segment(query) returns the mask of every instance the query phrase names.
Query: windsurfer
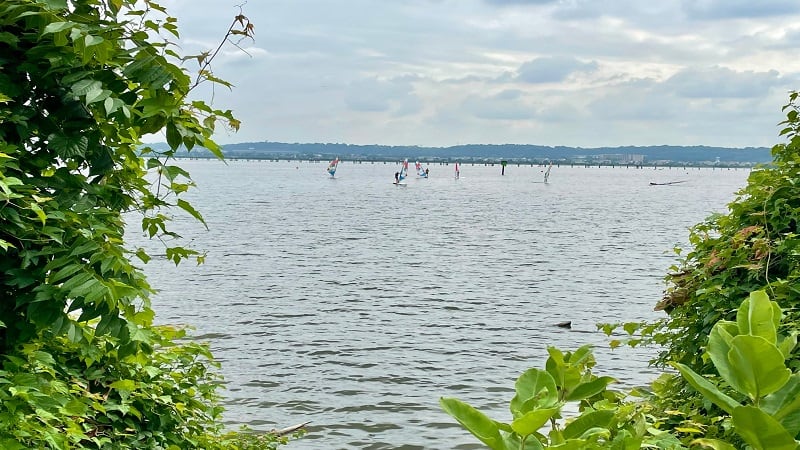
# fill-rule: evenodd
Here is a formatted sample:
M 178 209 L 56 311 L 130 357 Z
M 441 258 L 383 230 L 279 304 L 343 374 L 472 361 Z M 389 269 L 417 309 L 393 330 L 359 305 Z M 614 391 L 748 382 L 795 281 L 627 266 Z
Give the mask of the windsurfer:
M 395 184 L 399 184 L 399 172 L 396 172 L 395 175 Z

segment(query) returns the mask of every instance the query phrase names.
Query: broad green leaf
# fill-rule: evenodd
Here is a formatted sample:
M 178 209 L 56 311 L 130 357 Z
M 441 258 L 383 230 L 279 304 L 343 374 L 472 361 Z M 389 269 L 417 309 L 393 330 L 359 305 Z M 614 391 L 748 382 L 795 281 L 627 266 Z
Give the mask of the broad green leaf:
M 496 423 L 485 415 L 468 404 L 454 398 L 440 398 L 440 404 L 444 411 L 455 419 L 465 428 L 490 448 L 494 450 L 511 450 L 506 448 L 498 427 Z
M 223 155 L 221 147 L 212 140 L 210 139 L 203 139 L 201 144 L 204 148 L 208 149 L 211 153 L 219 159 L 224 159 L 224 155 Z
M 593 360 L 593 356 L 591 350 L 591 345 L 583 345 L 568 355 L 568 364 L 577 366 L 585 364 Z
M 623 324 L 623 329 L 630 335 L 634 335 L 635 331 L 639 329 L 640 325 L 639 323 L 631 322 Z
M 548 420 L 559 412 L 561 408 L 555 407 L 557 408 L 549 408 L 537 409 L 526 413 L 522 416 L 514 420 L 511 424 L 513 431 L 522 436 L 527 436 L 539 430 Z
M 614 411 L 610 410 L 599 410 L 581 414 L 579 417 L 567 424 L 563 431 L 563 436 L 567 439 L 573 439 L 580 438 L 589 430 L 595 428 L 606 428 L 614 417 Z
M 136 389 L 136 383 L 132 380 L 124 379 L 122 380 L 118 380 L 110 384 L 110 387 L 117 390 L 130 392 Z
M 772 344 L 775 344 L 777 340 L 777 328 L 780 318 L 780 312 L 777 318 L 774 314 L 773 305 L 765 291 L 756 291 L 751 293 L 748 299 L 743 302 L 737 314 L 737 322 L 740 334 L 745 334 L 762 337 Z
M 789 379 L 785 385 L 779 390 L 765 397 L 760 404 L 760 407 L 783 425 L 792 436 L 796 435 L 800 430 L 800 374 L 795 373 Z
M 87 93 L 85 99 L 85 104 L 88 105 L 98 102 L 103 101 L 107 99 L 111 93 L 111 91 L 104 89 L 100 89 L 98 90 L 94 90 Z
M 579 385 L 573 390 L 567 393 L 566 400 L 571 401 L 583 400 L 584 399 L 589 398 L 604 391 L 609 384 L 616 381 L 614 378 L 606 376 L 602 377 L 599 377 L 591 381 Z
M 43 34 L 55 33 L 71 28 L 76 25 L 74 22 L 64 21 L 66 22 L 52 22 L 47 25 L 43 31 Z
M 732 368 L 728 356 L 733 338 L 738 333 L 734 334 L 738 329 L 734 323 L 719 321 L 712 329 L 709 335 L 706 351 L 721 377 L 729 383 L 733 375 L 731 374 Z
M 47 8 L 48 9 L 52 11 L 59 11 L 63 10 L 67 8 L 67 1 L 65 0 L 44 0 L 44 2 Z
M 102 43 L 104 40 L 102 37 L 98 36 L 89 35 L 87 34 L 84 39 L 84 46 L 87 47 L 94 46 Z
M 77 399 L 72 399 L 65 405 L 61 408 L 60 412 L 66 415 L 71 416 L 84 416 L 88 409 L 88 405 L 82 402 Z
M 714 439 L 697 439 L 691 442 L 691 445 L 694 445 L 714 450 L 736 450 L 736 447 L 726 442 L 720 440 Z
M 0 448 L 7 450 L 25 450 L 29 448 L 24 445 L 20 444 L 16 439 L 8 438 L 0 438 Z
M 61 158 L 83 157 L 88 147 L 88 138 L 84 135 L 60 135 L 52 134 L 47 138 L 50 145 Z
M 135 253 L 135 254 L 142 262 L 146 264 L 150 261 L 151 257 L 147 254 L 145 250 L 141 248 L 139 248 Z
M 797 344 L 797 332 L 793 332 L 788 336 L 783 336 L 778 339 L 778 347 L 781 352 L 784 356 L 784 358 L 788 358 L 796 346 Z
M 553 378 L 548 372 L 534 368 L 530 368 L 517 378 L 515 385 L 516 393 L 510 403 L 510 407 L 511 411 L 514 416 L 523 415 L 536 408 L 546 408 L 551 407 L 558 401 L 558 394 L 555 382 Z
M 172 150 L 177 150 L 180 146 L 182 142 L 182 136 L 178 128 L 173 121 L 169 121 L 166 126 L 166 136 L 168 144 Z
M 740 335 L 733 338 L 728 356 L 731 367 L 731 386 L 739 392 L 748 395 L 751 399 L 755 400 L 777 391 L 787 382 L 791 374 L 790 370 L 786 368 L 783 356 L 776 346 L 760 336 Z
M 669 363 L 680 372 L 684 379 L 706 398 L 718 406 L 725 411 L 731 414 L 736 407 L 741 405 L 730 397 L 723 393 L 715 386 L 706 379 L 696 373 L 686 365 L 673 362 Z
M 744 440 L 756 450 L 796 450 L 799 446 L 792 436 L 774 419 L 758 408 L 753 406 L 741 406 L 736 408 L 732 414 L 734 429 Z
M 549 446 L 546 448 L 549 450 L 584 450 L 589 448 L 593 448 L 590 444 L 590 442 L 584 439 L 570 439 L 566 441 L 557 445 Z
M 71 89 L 74 95 L 79 96 L 84 96 L 93 91 L 102 90 L 102 84 L 100 81 L 89 79 L 81 79 L 72 85 Z
M 610 450 L 639 450 L 642 446 L 643 437 L 638 437 L 633 435 L 627 430 L 620 430 L 617 434 L 611 443 Z
M 44 226 L 46 222 L 46 216 L 44 212 L 40 206 L 35 203 L 31 203 L 29 206 L 30 209 L 35 212 L 41 223 Z
M 181 199 L 176 202 L 176 205 L 187 212 L 200 222 L 207 227 L 206 223 L 201 214 L 192 207 L 191 204 Z

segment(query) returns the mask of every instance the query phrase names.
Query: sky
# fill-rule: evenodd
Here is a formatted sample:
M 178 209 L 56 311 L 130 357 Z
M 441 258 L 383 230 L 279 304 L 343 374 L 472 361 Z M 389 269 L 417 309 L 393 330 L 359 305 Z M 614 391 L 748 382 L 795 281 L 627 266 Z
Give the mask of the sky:
M 262 141 L 434 146 L 441 147 L 463 144 L 526 144 L 583 147 L 667 145 L 701 145 L 731 147 L 769 147 L 784 140 L 778 136 L 790 90 L 800 89 L 800 1 L 788 0 L 249 0 L 241 10 L 254 26 L 256 39 L 225 46 L 213 63 L 214 74 L 234 84 L 233 90 L 205 85 L 193 93 L 221 109 L 231 109 L 242 124 L 237 134 L 221 131 L 214 137 L 221 144 Z M 192 54 L 215 49 L 244 0 L 164 0 L 160 2 L 179 21 L 179 53 Z

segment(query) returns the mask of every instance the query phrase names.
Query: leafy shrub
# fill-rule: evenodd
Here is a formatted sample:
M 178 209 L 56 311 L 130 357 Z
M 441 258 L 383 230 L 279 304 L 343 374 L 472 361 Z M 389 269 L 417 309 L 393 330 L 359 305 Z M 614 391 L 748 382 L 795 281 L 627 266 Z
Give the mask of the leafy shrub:
M 788 313 L 783 328 L 796 330 L 800 316 L 800 232 L 797 227 L 800 222 L 800 121 L 797 101 L 799 93 L 792 93 L 784 110 L 788 111 L 781 134 L 789 141 L 771 148 L 774 159 L 772 166 L 758 168 L 752 172 L 745 187 L 739 191 L 727 214 L 717 214 L 691 228 L 689 240 L 692 247 L 667 277 L 669 287 L 658 307 L 669 314 L 665 320 L 650 327 L 645 333 L 648 341 L 664 346 L 655 363 L 663 366 L 673 360 L 702 373 L 715 369 L 701 357 L 712 328 L 719 320 L 733 320 L 740 299 L 757 290 L 765 290 Z M 796 352 L 789 356 L 789 367 L 800 368 L 800 358 Z
M 187 172 L 170 162 L 177 148 L 202 146 L 221 158 L 220 148 L 211 137 L 218 121 L 234 129 L 240 125 L 230 112 L 213 108 L 201 100 L 187 101 L 188 94 L 204 81 L 229 86 L 210 72 L 211 53 L 186 57 L 200 64 L 195 76 L 181 66 L 183 59 L 168 38 L 178 36 L 176 20 L 152 0 L 3 0 L 0 9 L 0 245 L 0 448 L 70 448 L 235 449 L 266 448 L 283 442 L 282 438 L 223 432 L 220 423 L 221 408 L 216 391 L 220 381 L 207 346 L 179 342 L 183 332 L 152 325 L 151 288 L 133 259 L 146 263 L 152 257 L 143 250 L 125 246 L 125 219 L 140 214 L 142 230 L 165 243 L 165 256 L 176 263 L 202 253 L 166 243 L 177 235 L 168 228 L 172 210 L 184 211 L 202 222 L 202 216 L 180 196 L 194 184 Z M 238 14 L 223 39 L 252 36 L 253 28 L 245 16 Z M 170 149 L 161 153 L 141 145 L 141 136 L 164 131 Z

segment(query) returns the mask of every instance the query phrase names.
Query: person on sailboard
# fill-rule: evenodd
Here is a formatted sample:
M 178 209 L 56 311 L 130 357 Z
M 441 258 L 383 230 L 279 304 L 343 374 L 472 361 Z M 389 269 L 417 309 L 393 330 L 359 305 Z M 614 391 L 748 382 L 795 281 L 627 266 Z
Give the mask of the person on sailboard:
M 395 184 L 399 184 L 399 172 L 396 172 L 395 175 Z
M 429 170 L 427 167 L 424 172 L 425 172 L 425 173 L 426 178 L 429 174 Z

